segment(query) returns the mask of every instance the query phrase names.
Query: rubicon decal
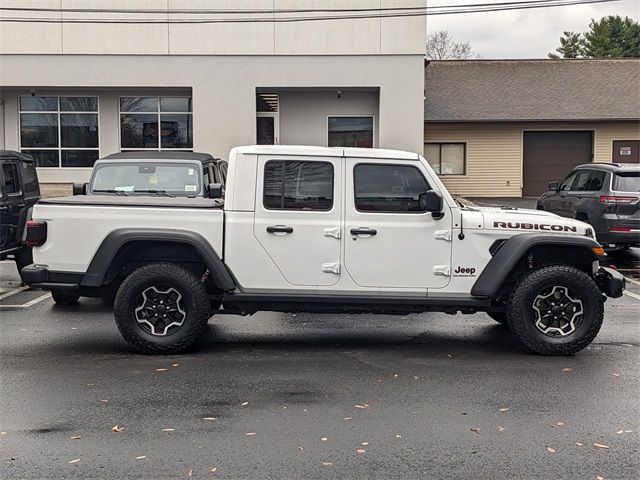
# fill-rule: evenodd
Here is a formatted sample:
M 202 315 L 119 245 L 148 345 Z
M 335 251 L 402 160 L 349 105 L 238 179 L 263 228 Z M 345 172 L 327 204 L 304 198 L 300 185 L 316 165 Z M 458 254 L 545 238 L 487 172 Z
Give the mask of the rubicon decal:
M 574 226 L 551 224 L 523 223 L 519 222 L 499 222 L 495 221 L 493 224 L 494 228 L 517 229 L 531 230 L 550 231 L 577 232 L 577 228 L 578 227 Z

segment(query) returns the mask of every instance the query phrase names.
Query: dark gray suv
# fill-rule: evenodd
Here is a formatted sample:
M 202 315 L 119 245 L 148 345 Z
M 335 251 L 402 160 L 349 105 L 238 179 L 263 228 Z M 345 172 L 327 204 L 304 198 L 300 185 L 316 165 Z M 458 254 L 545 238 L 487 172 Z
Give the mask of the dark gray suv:
M 549 190 L 538 199 L 537 208 L 554 213 L 564 217 L 575 218 L 591 224 L 594 228 L 597 239 L 602 245 L 621 247 L 640 246 L 640 164 L 592 163 L 578 166 L 561 182 L 549 182 Z

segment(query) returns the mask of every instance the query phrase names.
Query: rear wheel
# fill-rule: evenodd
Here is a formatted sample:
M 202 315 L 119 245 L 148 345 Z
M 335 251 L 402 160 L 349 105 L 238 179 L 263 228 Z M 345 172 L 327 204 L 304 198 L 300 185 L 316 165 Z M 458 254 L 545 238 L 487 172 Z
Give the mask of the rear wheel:
M 565 265 L 554 265 L 541 268 L 530 273 L 518 284 L 508 304 L 507 319 L 510 329 L 522 343 L 535 352 L 544 355 L 571 355 L 587 347 L 596 336 L 602 324 L 604 312 L 604 304 L 601 291 L 591 277 L 574 267 Z
M 149 354 L 171 354 L 180 352 L 193 345 L 205 330 L 210 316 L 210 306 L 207 292 L 200 279 L 188 270 L 178 265 L 165 263 L 156 263 L 139 268 L 126 278 L 118 290 L 115 300 L 114 313 L 117 326 L 124 339 L 141 352 Z
M 73 305 L 77 303 L 80 297 L 77 295 L 72 294 L 66 291 L 57 289 L 51 290 L 52 297 L 55 303 L 61 305 Z

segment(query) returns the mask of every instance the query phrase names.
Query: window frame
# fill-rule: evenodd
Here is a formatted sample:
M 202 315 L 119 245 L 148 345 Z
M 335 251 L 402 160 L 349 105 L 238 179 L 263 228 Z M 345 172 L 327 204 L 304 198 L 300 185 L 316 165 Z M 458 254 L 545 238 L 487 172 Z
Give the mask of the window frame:
M 369 148 L 367 147 L 329 147 L 329 134 L 330 136 L 329 122 L 330 118 L 372 118 L 372 148 L 377 148 L 376 135 L 376 115 L 372 114 L 327 114 L 326 119 L 325 126 L 326 124 L 325 146 L 332 148 Z
M 352 173 L 353 181 L 353 207 L 358 213 L 367 214 L 399 214 L 403 215 L 407 214 L 416 215 L 421 215 L 431 213 L 428 211 L 405 211 L 371 210 L 362 210 L 358 208 L 356 184 L 356 173 L 357 167 L 362 166 L 394 167 L 406 167 L 411 168 L 417 171 L 430 189 L 426 191 L 433 190 L 433 189 L 429 183 L 429 181 L 425 175 L 418 166 L 412 164 L 400 163 L 384 163 L 364 162 L 360 162 L 353 165 Z
M 7 197 L 14 197 L 21 196 L 23 193 L 20 168 L 16 162 L 11 161 L 3 163 L 1 167 L 2 171 L 2 192 L 6 193 Z M 18 190 L 14 192 L 9 192 L 6 187 L 6 180 L 5 167 L 13 167 L 15 170 L 15 176 L 17 183 Z
M 21 97 L 29 97 L 30 95 L 17 95 L 18 119 L 18 149 L 22 154 L 31 155 L 28 153 L 24 153 L 23 150 L 33 150 L 54 151 L 58 151 L 58 167 L 48 167 L 38 166 L 35 157 L 36 168 L 41 169 L 60 169 L 81 168 L 90 169 L 94 167 L 68 167 L 62 166 L 62 151 L 97 151 L 100 159 L 101 131 L 102 133 L 100 113 L 100 96 L 95 94 L 69 94 L 65 95 L 45 94 L 40 94 L 36 97 L 53 97 L 57 99 L 57 111 L 45 110 L 33 111 L 35 110 L 22 110 L 20 101 Z M 97 115 L 98 141 L 98 147 L 62 147 L 62 140 L 61 116 L 65 114 L 74 114 Z M 57 135 L 58 147 L 26 147 L 22 145 L 22 114 L 57 114 Z M 96 98 L 96 111 L 62 111 L 60 105 L 60 98 L 74 98 L 77 97 Z
M 263 169 L 262 182 L 262 205 L 265 210 L 270 211 L 278 211 L 301 212 L 315 212 L 324 213 L 332 211 L 335 205 L 336 191 L 336 183 L 335 181 L 336 177 L 335 166 L 332 162 L 324 160 L 303 160 L 281 159 L 270 159 L 265 162 Z M 331 204 L 329 208 L 316 208 L 312 209 L 294 208 L 272 208 L 267 206 L 265 202 L 266 193 L 265 184 L 266 186 L 265 178 L 267 167 L 270 163 L 281 163 L 285 164 L 285 168 L 282 169 L 282 176 L 284 177 L 286 169 L 286 162 L 307 163 L 320 163 L 328 165 L 331 167 L 331 192 L 332 190 Z M 281 204 L 284 204 L 284 195 L 285 183 L 284 178 L 282 178 Z
M 447 142 L 424 142 L 424 146 L 429 145 L 439 145 L 439 168 L 442 172 L 442 145 L 463 145 L 463 173 L 454 173 L 450 174 L 436 173 L 436 175 L 440 177 L 443 176 L 458 176 L 456 177 L 465 176 L 468 174 L 467 169 L 467 154 L 468 150 L 466 141 L 451 141 Z M 430 163 L 426 157 L 423 146 L 423 154 L 425 159 L 432 169 L 434 168 Z
M 145 151 L 173 151 L 194 152 L 193 142 L 195 143 L 193 138 L 194 134 L 193 127 L 193 95 L 118 95 L 118 147 L 120 152 Z M 159 132 L 158 137 L 158 148 L 140 147 L 122 147 L 122 125 L 121 120 L 122 116 L 127 114 L 138 115 L 156 115 L 157 119 Z M 161 122 L 161 115 L 191 115 L 192 139 L 192 147 L 188 148 L 170 148 L 162 147 Z M 122 112 L 121 108 L 121 99 L 130 97 L 139 98 L 153 98 L 158 99 L 156 112 L 150 111 Z M 189 98 L 191 101 L 191 112 L 164 111 L 161 110 L 161 98 Z

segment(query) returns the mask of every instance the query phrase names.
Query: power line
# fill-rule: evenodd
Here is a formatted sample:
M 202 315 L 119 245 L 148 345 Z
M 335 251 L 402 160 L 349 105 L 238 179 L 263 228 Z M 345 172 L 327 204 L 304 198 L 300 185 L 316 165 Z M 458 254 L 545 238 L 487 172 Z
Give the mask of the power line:
M 56 23 L 85 24 L 202 24 L 229 23 L 285 23 L 319 21 L 360 19 L 393 18 L 444 15 L 493 12 L 500 11 L 533 9 L 613 2 L 622 0 L 534 0 L 522 2 L 508 2 L 484 4 L 471 4 L 464 6 L 438 6 L 439 10 L 433 11 L 434 7 L 397 8 L 387 9 L 365 9 L 366 13 L 359 13 L 362 9 L 355 14 L 339 15 L 290 16 L 278 17 L 272 15 L 284 12 L 272 10 L 261 12 L 272 14 L 268 17 L 244 17 L 193 19 L 174 19 L 152 18 L 128 19 L 78 18 L 24 17 L 0 17 L 0 22 L 17 23 Z M 139 11 L 107 12 L 99 9 L 89 10 L 82 10 L 83 13 L 142 13 Z M 63 12 L 59 9 L 46 9 L 47 12 Z M 348 9 L 330 11 L 344 13 Z M 161 10 L 157 14 L 166 14 L 168 10 Z M 11 7 L 0 7 L 0 10 L 6 10 Z M 296 10 L 295 13 L 302 13 L 302 10 Z M 251 14 L 258 14 L 258 11 L 252 11 Z M 294 13 L 293 10 L 286 13 Z M 241 11 L 245 14 L 249 11 Z M 222 12 L 216 11 L 217 15 Z

